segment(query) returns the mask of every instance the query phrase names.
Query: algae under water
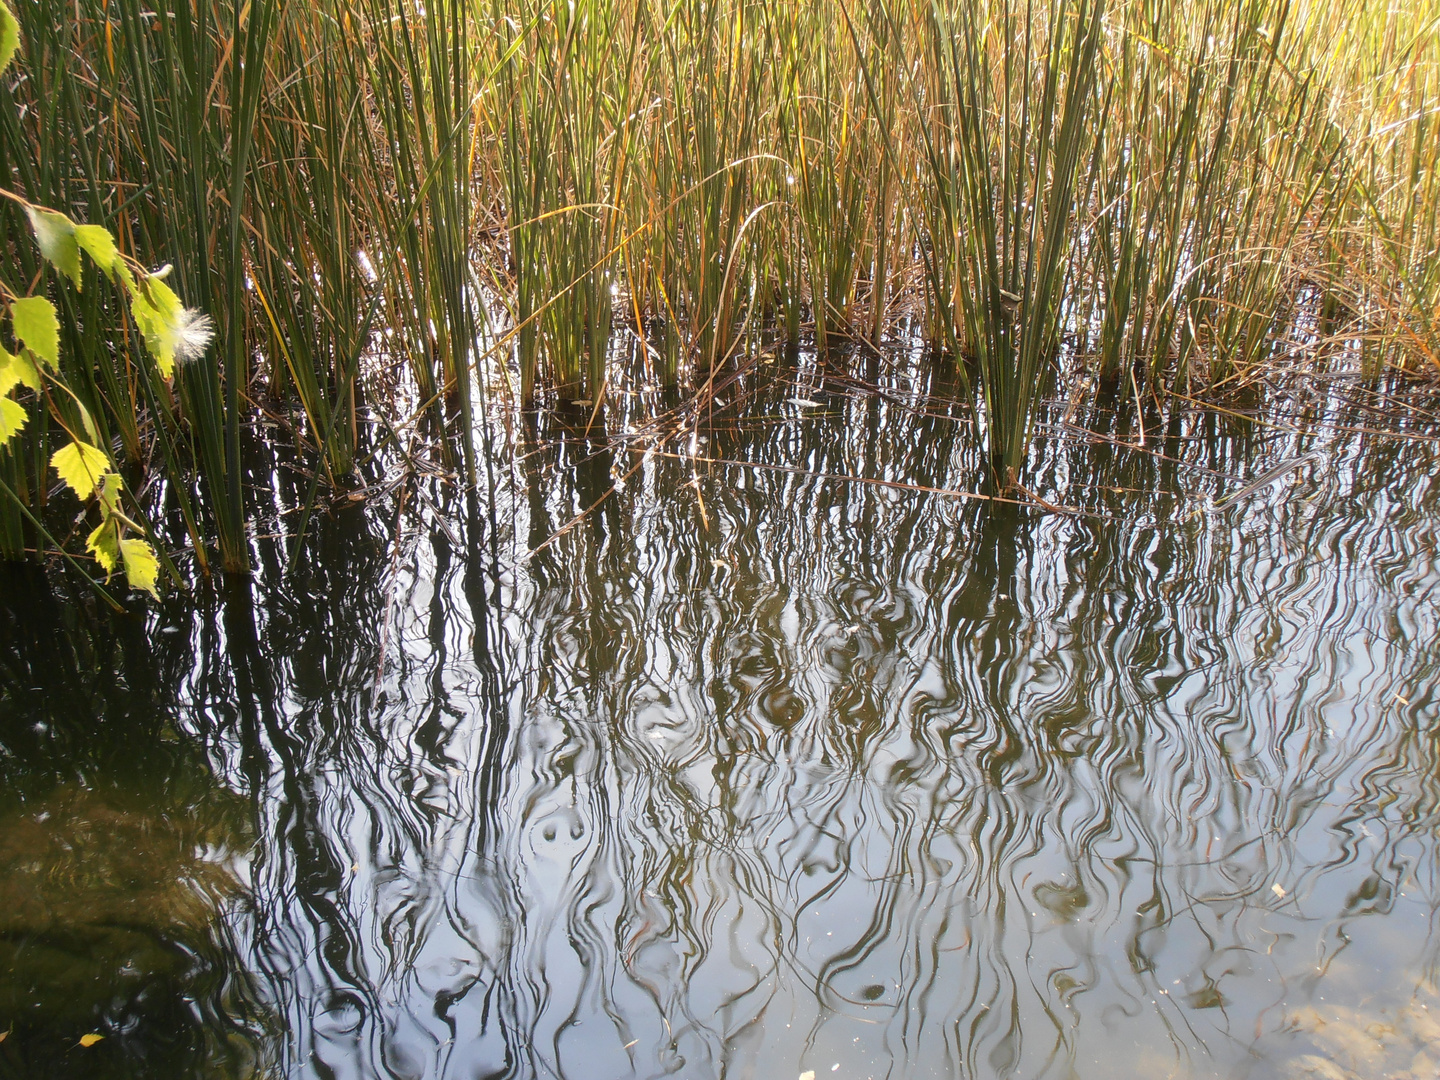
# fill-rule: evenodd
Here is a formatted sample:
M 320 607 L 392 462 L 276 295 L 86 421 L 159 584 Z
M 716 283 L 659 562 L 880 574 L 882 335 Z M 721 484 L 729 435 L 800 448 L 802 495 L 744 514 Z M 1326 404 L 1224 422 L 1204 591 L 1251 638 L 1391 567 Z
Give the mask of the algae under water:
M 115 619 L 54 601 L 44 580 L 7 570 L 0 661 L 0 1074 L 33 1077 L 828 1077 L 1433 1076 L 1436 1070 L 1440 791 L 1436 441 L 1366 434 L 1366 413 L 1323 391 L 1287 418 L 1187 414 L 1147 438 L 1091 415 L 1087 437 L 1050 414 L 1031 471 L 1038 508 L 969 499 L 983 473 L 941 374 L 878 393 L 803 366 L 648 454 L 628 449 L 623 401 L 606 440 L 577 433 L 520 446 L 495 477 L 494 516 L 422 473 L 372 501 L 318 516 L 293 567 L 282 544 L 260 536 L 254 588 L 183 597 Z

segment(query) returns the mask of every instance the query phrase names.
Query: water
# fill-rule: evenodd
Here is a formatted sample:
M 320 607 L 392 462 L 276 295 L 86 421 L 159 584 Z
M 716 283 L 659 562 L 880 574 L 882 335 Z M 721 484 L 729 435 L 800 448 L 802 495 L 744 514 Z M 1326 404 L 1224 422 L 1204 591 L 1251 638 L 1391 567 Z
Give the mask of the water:
M 808 367 L 738 403 L 732 386 L 703 424 L 642 455 L 639 397 L 610 421 L 621 442 L 547 439 L 496 476 L 495 518 L 424 475 L 314 521 L 303 556 L 286 577 L 283 542 L 261 536 L 262 570 L 254 590 L 181 598 L 118 620 L 50 601 L 48 586 L 20 574 L 6 578 L 0 672 L 0 1076 L 749 1078 L 1434 1076 L 1440 1059 L 1437 694 L 1436 444 L 1360 433 L 1377 420 L 1336 391 L 1264 405 L 1270 423 L 1198 413 L 1147 433 L 1098 413 L 1052 416 L 1031 476 L 1042 510 L 949 495 L 983 490 L 945 380 L 919 363 L 879 396 Z M 262 446 L 252 467 L 282 533 L 307 486 Z

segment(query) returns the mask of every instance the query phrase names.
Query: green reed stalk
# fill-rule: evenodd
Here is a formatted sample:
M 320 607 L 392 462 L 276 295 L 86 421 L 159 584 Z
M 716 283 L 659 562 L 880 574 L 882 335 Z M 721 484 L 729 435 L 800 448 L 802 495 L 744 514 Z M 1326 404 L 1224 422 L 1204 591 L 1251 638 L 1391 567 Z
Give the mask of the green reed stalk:
M 955 232 L 926 237 L 938 259 L 950 259 L 951 295 L 934 297 L 937 307 L 953 309 L 947 319 L 961 322 L 975 358 L 991 467 L 1003 481 L 1015 483 L 1027 453 L 1047 370 L 1058 350 L 1063 289 L 1073 258 L 1073 209 L 1088 200 L 1092 176 L 1080 174 L 1097 132 L 1092 122 L 1104 6 L 1102 0 L 1056 4 L 1040 24 L 1031 5 L 993 12 L 966 4 L 956 14 L 932 5 L 925 30 L 941 106 L 926 139 L 937 197 L 951 206 L 946 218 Z
M 678 351 L 704 373 L 726 358 L 737 344 L 738 321 L 750 286 L 747 253 L 741 229 L 753 206 L 752 178 L 757 155 L 764 150 L 759 137 L 766 73 L 761 61 L 769 45 L 760 9 L 742 1 L 734 4 L 681 0 L 677 4 L 644 3 L 651 46 L 648 82 L 655 104 L 648 110 L 648 159 L 642 172 L 646 182 L 640 217 L 654 222 L 647 271 L 655 311 L 667 318 L 678 337 Z
M 842 65 L 849 59 L 848 43 L 831 40 L 841 29 L 815 5 L 795 4 L 776 10 L 772 40 L 782 43 L 782 82 L 779 116 L 781 150 L 789 162 L 789 181 L 802 241 L 817 348 L 826 348 L 832 327 L 849 330 L 858 274 L 871 242 L 870 183 L 874 161 L 873 132 L 864 92 Z

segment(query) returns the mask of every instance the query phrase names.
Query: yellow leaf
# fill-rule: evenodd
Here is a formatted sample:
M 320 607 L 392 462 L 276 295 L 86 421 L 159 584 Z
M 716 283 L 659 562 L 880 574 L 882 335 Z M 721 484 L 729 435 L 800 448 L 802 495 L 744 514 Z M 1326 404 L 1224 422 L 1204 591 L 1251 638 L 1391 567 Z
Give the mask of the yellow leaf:
M 120 257 L 113 237 L 109 230 L 99 225 L 87 224 L 74 226 L 75 238 L 79 247 L 85 251 L 107 277 L 113 278 L 116 264 Z
M 121 559 L 121 554 L 116 526 L 113 521 L 106 520 L 87 537 L 86 546 L 106 572 L 107 578 L 115 570 Z
M 31 296 L 14 300 L 11 305 L 12 326 L 17 339 L 54 370 L 59 364 L 59 324 L 55 308 L 48 299 L 42 296 Z
M 40 390 L 42 383 L 41 375 L 35 365 L 23 351 L 18 355 L 13 355 L 0 346 L 0 395 L 8 394 L 18 382 L 34 390 Z
M 156 584 L 159 566 L 153 548 L 144 539 L 128 538 L 121 541 L 120 547 L 125 566 L 127 579 L 131 587 L 148 592 L 154 599 L 159 600 Z
M 152 275 L 131 286 L 132 314 L 143 335 L 148 350 L 154 358 L 162 376 L 169 379 L 173 374 L 175 364 L 197 359 L 206 351 L 214 336 L 213 327 L 209 318 L 196 310 L 184 307 L 175 293 L 158 276 Z
M 69 277 L 79 290 L 82 286 L 82 280 L 75 223 L 62 213 L 27 205 L 26 210 L 35 238 L 43 256 Z
M 147 348 L 156 362 L 162 376 L 168 379 L 173 375 L 175 354 L 173 326 L 183 309 L 178 297 L 167 285 L 152 276 L 138 284 L 132 291 L 132 314 L 143 335 Z
M 5 445 L 24 428 L 28 419 L 28 415 L 23 407 L 19 403 L 8 397 L 0 397 L 0 447 Z
M 79 1045 L 83 1047 L 88 1048 L 93 1046 L 102 1040 L 105 1037 L 97 1033 L 89 1033 L 82 1036 L 79 1040 Z
M 109 458 L 104 452 L 88 444 L 75 441 L 55 452 L 50 461 L 62 480 L 73 489 L 81 500 L 89 498 L 103 474 L 109 470 Z
M 119 511 L 120 496 L 123 489 L 123 481 L 119 474 L 114 472 L 107 472 L 101 475 L 97 487 L 97 492 L 102 513 L 107 518 Z
M 79 413 L 83 428 L 91 441 L 98 444 L 101 440 L 98 431 L 88 410 L 77 398 L 73 403 Z
M 8 6 L 0 0 L 0 72 L 4 71 L 9 64 L 20 44 L 20 36 L 18 23 Z

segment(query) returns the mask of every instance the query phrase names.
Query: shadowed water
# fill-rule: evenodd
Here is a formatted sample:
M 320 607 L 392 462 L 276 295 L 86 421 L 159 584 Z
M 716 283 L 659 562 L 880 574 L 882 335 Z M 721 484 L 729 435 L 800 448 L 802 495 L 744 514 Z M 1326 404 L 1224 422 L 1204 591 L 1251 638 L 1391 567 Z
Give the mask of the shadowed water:
M 956 496 L 983 490 L 946 378 L 923 366 L 876 394 L 808 367 L 660 443 L 640 438 L 641 401 L 610 415 L 613 443 L 545 430 L 496 473 L 493 507 L 419 475 L 363 505 L 321 516 L 288 575 L 282 544 L 258 540 L 265 566 L 254 589 L 111 621 L 35 601 L 4 623 L 0 726 L 4 829 L 0 891 L 21 894 L 102 868 L 121 825 L 153 838 L 139 866 L 84 885 L 87 912 L 142 897 L 153 913 L 138 958 L 103 945 L 120 916 L 30 912 L 14 901 L 0 918 L 0 1069 L 27 1076 L 556 1077 L 820 1078 L 1434 1075 L 1439 755 L 1436 742 L 1436 451 L 1430 440 L 1367 436 L 1368 415 L 1320 392 L 1270 423 L 1195 414 L 1148 431 L 1057 408 L 1034 459 L 1036 509 Z M 254 479 L 283 513 L 305 494 L 279 458 L 257 450 Z

